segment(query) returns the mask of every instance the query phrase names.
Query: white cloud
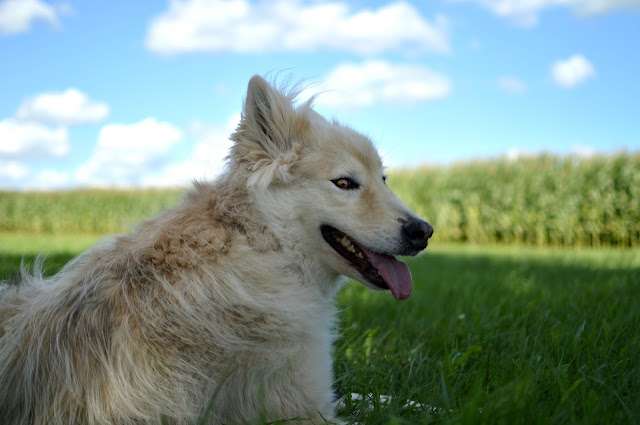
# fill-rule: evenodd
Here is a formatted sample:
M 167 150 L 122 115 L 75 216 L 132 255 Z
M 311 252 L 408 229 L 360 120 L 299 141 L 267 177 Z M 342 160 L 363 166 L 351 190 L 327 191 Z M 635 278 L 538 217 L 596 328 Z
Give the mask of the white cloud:
M 99 133 L 97 145 L 90 159 L 77 170 L 76 177 L 82 183 L 92 185 L 121 185 L 125 186 L 139 184 L 141 178 L 166 162 L 166 155 L 172 147 L 182 141 L 183 137 L 182 131 L 168 122 L 160 122 L 153 118 L 148 118 L 137 123 L 131 124 L 113 124 L 105 125 Z
M 46 22 L 51 26 L 56 27 L 60 25 L 59 16 L 59 11 L 47 3 L 37 0 L 6 0 L 0 4 L 0 35 L 9 35 L 28 31 L 35 22 L 40 20 Z
M 574 144 L 571 150 L 571 154 L 580 158 L 590 158 L 596 155 L 597 155 L 597 150 L 591 146 L 584 145 L 578 144 Z
M 489 10 L 494 14 L 524 27 L 530 27 L 534 26 L 538 23 L 539 15 L 543 10 L 558 7 L 568 7 L 576 14 L 584 16 L 588 16 L 606 13 L 621 9 L 640 8 L 640 0 L 449 0 L 453 2 L 474 2 Z
M 527 85 L 521 80 L 515 77 L 509 76 L 503 76 L 498 79 L 497 83 L 500 88 L 510 93 L 515 94 L 519 94 L 524 93 L 527 89 Z
M 99 134 L 97 146 L 101 149 L 127 152 L 138 151 L 153 154 L 166 152 L 170 147 L 182 139 L 182 135 L 181 131 L 172 125 L 166 122 L 159 122 L 154 118 L 148 118 L 134 124 L 110 124 L 103 127 Z
M 621 9 L 626 9 L 628 10 L 640 8 L 640 0 L 573 0 L 576 12 L 583 15 L 593 15 L 602 14 Z
M 560 60 L 554 63 L 551 68 L 552 77 L 555 83 L 560 86 L 566 88 L 571 88 L 583 82 L 589 78 L 593 78 L 596 74 L 595 69 L 591 63 L 582 55 L 578 54 L 575 54 L 565 60 Z
M 350 108 L 365 107 L 381 102 L 416 102 L 432 100 L 446 97 L 452 91 L 452 84 L 449 78 L 422 66 L 392 64 L 386 61 L 370 60 L 358 64 L 346 63 L 335 68 L 324 78 L 322 83 L 311 88 L 315 92 L 320 92 L 315 103 L 335 108 Z
M 53 129 L 38 123 L 30 122 L 26 122 L 12 118 L 0 121 L 0 155 L 11 158 L 35 158 L 62 157 L 68 154 L 69 150 L 68 132 L 66 128 L 57 128 Z
M 439 16 L 432 23 L 424 19 L 413 6 L 403 1 L 397 1 L 375 9 L 364 9 L 352 11 L 347 3 L 335 1 L 304 4 L 299 0 L 263 0 L 254 4 L 246 0 L 171 0 L 169 8 L 151 21 L 146 38 L 146 45 L 150 50 L 167 54 L 203 51 L 263 52 L 268 51 L 309 51 L 321 48 L 354 52 L 367 55 L 401 47 L 447 53 L 450 49 L 447 34 L 448 24 L 446 18 Z
M 521 158 L 532 157 L 538 155 L 533 151 L 527 150 L 516 147 L 512 147 L 506 150 L 504 157 L 510 161 L 514 161 Z
M 109 114 L 109 108 L 107 104 L 89 99 L 86 94 L 74 88 L 70 88 L 63 92 L 52 92 L 40 94 L 23 102 L 16 113 L 16 117 L 20 119 L 51 123 L 63 125 L 68 125 L 95 122 L 103 120 Z
M 60 171 L 49 169 L 45 169 L 38 172 L 24 183 L 23 187 L 32 190 L 54 190 L 69 187 L 72 181 L 70 172 L 64 171 Z
M 70 172 L 50 169 L 44 169 L 37 171 L 31 169 L 19 162 L 13 161 L 4 161 L 0 160 L 0 188 L 5 188 L 13 190 L 18 188 L 24 190 L 56 190 L 71 187 L 72 181 Z
M 14 181 L 18 181 L 27 177 L 30 173 L 29 168 L 20 162 L 16 161 L 7 161 L 0 158 L 0 186 L 2 186 L 3 181 L 7 180 Z
M 570 5 L 574 0 L 452 0 L 455 1 L 461 1 L 478 3 L 483 7 L 490 10 L 494 14 L 522 26 L 528 27 L 536 25 L 538 21 L 538 15 L 541 10 L 555 6 Z
M 229 139 L 230 134 L 235 130 L 240 120 L 240 114 L 235 114 L 229 118 L 225 125 L 208 126 L 198 122 L 192 124 L 189 132 L 196 141 L 192 151 L 188 158 L 184 161 L 176 163 L 167 164 L 160 172 L 151 174 L 142 179 L 142 186 L 167 186 L 186 185 L 195 179 L 212 179 L 222 172 L 224 165 L 224 160 L 227 155 L 232 143 Z

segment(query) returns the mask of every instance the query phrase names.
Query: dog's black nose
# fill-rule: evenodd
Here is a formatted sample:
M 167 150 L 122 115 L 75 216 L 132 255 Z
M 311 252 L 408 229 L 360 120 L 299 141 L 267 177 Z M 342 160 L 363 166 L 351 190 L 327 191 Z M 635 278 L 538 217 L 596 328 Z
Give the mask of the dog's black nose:
M 434 229 L 430 224 L 423 220 L 415 218 L 412 218 L 405 223 L 402 228 L 405 238 L 413 248 L 421 250 L 425 248 L 428 244 L 428 239 L 433 235 Z

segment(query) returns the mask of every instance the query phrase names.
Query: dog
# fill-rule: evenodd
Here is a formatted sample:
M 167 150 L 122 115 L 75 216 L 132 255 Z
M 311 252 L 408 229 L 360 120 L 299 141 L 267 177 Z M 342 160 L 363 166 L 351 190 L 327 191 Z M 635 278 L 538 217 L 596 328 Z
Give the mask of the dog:
M 129 233 L 112 237 L 78 256 L 53 277 L 42 278 L 40 259 L 30 273 L 22 269 L 14 284 L 4 283 L 0 296 L 0 423 L 7 425 L 46 424 L 190 424 L 198 420 L 213 424 L 239 424 L 288 419 L 300 424 L 343 423 L 335 414 L 331 349 L 337 327 L 334 297 L 348 277 L 376 291 L 389 291 L 398 301 L 408 298 L 413 285 L 408 267 L 393 256 L 414 256 L 426 248 L 434 229 L 402 203 L 386 185 L 381 159 L 370 140 L 350 128 L 326 119 L 312 109 L 312 100 L 297 104 L 295 89 L 286 89 L 255 75 L 249 82 L 240 122 L 234 133 L 224 172 L 213 182 L 195 182 L 180 204 L 140 224 Z

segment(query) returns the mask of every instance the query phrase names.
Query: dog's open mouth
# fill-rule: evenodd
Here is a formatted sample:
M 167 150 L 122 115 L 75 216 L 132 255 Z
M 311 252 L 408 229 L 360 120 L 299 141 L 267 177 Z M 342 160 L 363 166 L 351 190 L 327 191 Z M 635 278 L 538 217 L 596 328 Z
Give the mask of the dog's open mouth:
M 379 288 L 390 290 L 396 299 L 401 300 L 408 298 L 412 289 L 412 278 L 407 265 L 390 255 L 377 253 L 361 245 L 348 235 L 329 225 L 323 225 L 320 229 L 323 237 L 328 244 L 339 254 L 351 263 L 358 272 L 370 283 Z

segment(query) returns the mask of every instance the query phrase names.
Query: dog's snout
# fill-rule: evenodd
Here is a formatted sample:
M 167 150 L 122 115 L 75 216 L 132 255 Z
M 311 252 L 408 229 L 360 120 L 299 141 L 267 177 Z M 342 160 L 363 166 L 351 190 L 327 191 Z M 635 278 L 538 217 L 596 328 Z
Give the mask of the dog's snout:
M 413 248 L 421 250 L 425 248 L 428 244 L 428 239 L 433 235 L 434 229 L 429 223 L 423 220 L 415 218 L 412 218 L 403 225 L 403 231 L 405 238 Z

